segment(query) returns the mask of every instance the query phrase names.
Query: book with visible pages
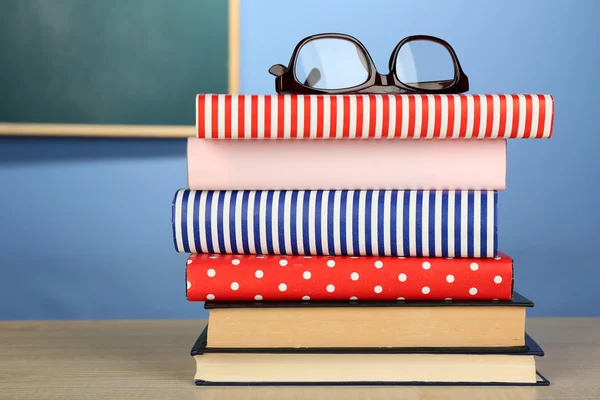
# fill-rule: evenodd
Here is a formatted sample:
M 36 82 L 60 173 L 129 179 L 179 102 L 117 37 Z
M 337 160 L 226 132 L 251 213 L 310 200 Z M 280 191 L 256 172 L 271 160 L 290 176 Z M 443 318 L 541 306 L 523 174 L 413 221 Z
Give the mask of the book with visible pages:
M 506 186 L 506 140 L 263 140 L 208 140 L 191 137 L 187 141 L 187 166 L 188 188 L 195 190 L 260 190 L 264 189 L 287 190 L 353 189 L 358 190 L 376 189 L 481 190 L 504 190 Z
M 370 350 L 346 348 L 327 348 L 323 349 L 303 348 L 298 349 L 212 348 L 208 345 L 207 334 L 210 323 L 196 341 L 191 351 L 196 363 L 195 384 L 200 385 L 231 386 L 240 385 L 355 385 L 537 385 L 546 386 L 550 382 L 536 371 L 535 357 L 543 356 L 544 352 L 529 335 L 525 335 L 525 347 L 522 351 L 505 353 L 496 349 L 476 348 L 445 348 L 427 349 L 403 348 Z M 347 331 L 345 335 L 354 336 L 354 331 Z
M 493 347 L 522 350 L 525 345 L 525 329 L 526 309 L 534 306 L 530 300 L 515 292 L 511 300 L 428 301 L 424 300 L 370 301 L 365 300 L 331 301 L 316 301 L 244 302 L 238 301 L 226 302 L 208 301 L 204 303 L 209 312 L 207 346 L 213 348 L 354 348 L 409 347 L 426 348 L 449 347 Z
M 189 301 L 284 301 L 381 300 L 510 300 L 513 293 L 513 259 L 500 251 L 497 258 L 488 258 L 401 257 L 297 256 L 265 255 L 191 254 L 188 258 L 186 268 L 187 289 L 186 294 Z
M 251 191 L 199 191 L 180 189 L 174 195 L 172 207 L 172 224 L 175 249 L 179 252 L 190 253 L 312 255 L 377 256 L 488 258 L 497 256 L 497 191 L 459 190 L 454 191 L 404 190 L 323 190 L 307 191 L 297 190 L 281 191 L 273 190 Z
M 226 139 L 422 139 L 486 139 L 549 138 L 552 134 L 554 114 L 554 101 L 552 96 L 544 94 L 386 94 L 310 95 L 284 94 L 271 95 L 245 94 L 197 94 L 196 99 L 196 134 L 197 138 Z

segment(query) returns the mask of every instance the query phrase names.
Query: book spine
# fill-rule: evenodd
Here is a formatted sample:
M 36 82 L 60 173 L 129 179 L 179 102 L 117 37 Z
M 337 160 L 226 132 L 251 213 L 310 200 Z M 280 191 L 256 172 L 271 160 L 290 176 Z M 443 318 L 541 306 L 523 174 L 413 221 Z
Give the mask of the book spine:
M 553 96 L 541 94 L 479 94 L 433 95 L 410 94 L 402 95 L 255 95 L 199 94 L 196 98 L 196 126 L 198 138 L 227 139 L 300 139 L 395 138 L 498 139 L 521 138 L 549 138 L 552 134 L 554 115 Z
M 513 260 L 500 252 L 498 257 L 490 259 L 464 259 L 429 258 L 365 257 L 289 256 L 221 255 L 193 254 L 188 258 L 186 272 L 188 301 L 250 301 L 349 300 L 509 300 L 513 294 Z
M 301 190 L 235 191 L 197 191 L 180 188 L 174 196 L 172 221 L 174 245 L 178 252 L 195 253 L 313 255 L 452 257 L 473 258 L 495 257 L 497 253 L 497 192 L 472 190 L 442 191 L 416 190 L 325 190 L 305 191 Z
M 250 140 L 209 140 L 189 138 L 187 142 L 187 154 L 188 188 L 195 190 L 260 190 L 265 188 L 281 190 L 359 189 L 452 189 L 504 190 L 506 174 L 506 140 L 270 140 L 266 141 Z

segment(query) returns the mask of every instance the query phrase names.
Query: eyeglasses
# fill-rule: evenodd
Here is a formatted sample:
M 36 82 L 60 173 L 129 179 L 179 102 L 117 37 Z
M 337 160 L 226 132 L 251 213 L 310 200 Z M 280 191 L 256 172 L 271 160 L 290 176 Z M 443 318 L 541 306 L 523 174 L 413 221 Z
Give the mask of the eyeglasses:
M 326 94 L 363 93 L 394 94 L 411 93 L 456 94 L 468 91 L 469 87 L 468 78 L 463 72 L 455 52 L 447 42 L 439 38 L 425 35 L 417 35 L 406 37 L 397 44 L 392 53 L 389 62 L 389 72 L 386 76 L 378 73 L 371 57 L 362 43 L 350 35 L 335 33 L 324 33 L 306 37 L 296 45 L 288 67 L 281 64 L 273 65 L 268 72 L 277 77 L 275 84 L 277 93 Z

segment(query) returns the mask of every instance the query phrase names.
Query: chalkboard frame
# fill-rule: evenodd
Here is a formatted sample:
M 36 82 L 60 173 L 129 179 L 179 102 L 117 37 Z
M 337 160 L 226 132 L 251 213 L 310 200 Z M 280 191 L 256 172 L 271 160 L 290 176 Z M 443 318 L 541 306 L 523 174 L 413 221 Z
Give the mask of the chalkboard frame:
M 145 138 L 183 138 L 195 136 L 195 127 L 184 125 L 141 125 L 119 124 L 85 124 L 63 123 L 44 123 L 0 122 L 0 136 L 27 136 L 62 137 L 66 136 L 83 137 L 112 137 Z M 240 0 L 223 0 L 228 2 L 228 93 L 237 94 L 239 90 L 239 49 Z

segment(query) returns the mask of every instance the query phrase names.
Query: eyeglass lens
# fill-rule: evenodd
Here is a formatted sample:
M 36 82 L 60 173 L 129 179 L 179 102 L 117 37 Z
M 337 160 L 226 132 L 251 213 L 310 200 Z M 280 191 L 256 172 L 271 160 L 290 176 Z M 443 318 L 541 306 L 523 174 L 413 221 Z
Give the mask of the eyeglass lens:
M 406 85 L 419 89 L 427 89 L 431 90 L 444 88 L 449 86 L 453 83 L 455 76 L 454 63 L 451 55 L 447 48 L 436 42 L 428 40 L 413 40 L 404 44 L 399 50 L 396 61 L 396 78 Z
M 365 55 L 361 48 L 351 41 L 337 38 L 319 38 L 308 42 L 299 50 L 295 65 L 294 75 L 297 81 L 305 86 L 320 89 L 342 89 L 357 86 L 367 81 L 370 75 L 369 68 Z

